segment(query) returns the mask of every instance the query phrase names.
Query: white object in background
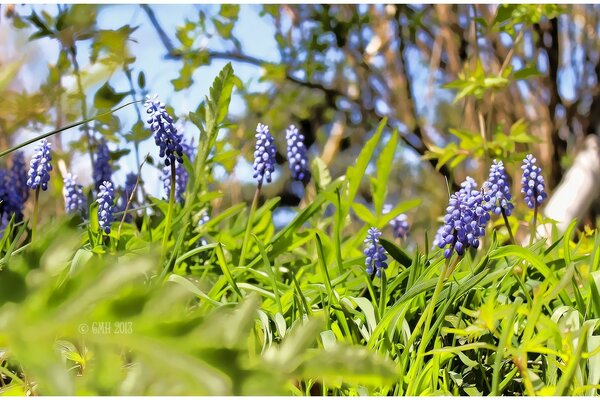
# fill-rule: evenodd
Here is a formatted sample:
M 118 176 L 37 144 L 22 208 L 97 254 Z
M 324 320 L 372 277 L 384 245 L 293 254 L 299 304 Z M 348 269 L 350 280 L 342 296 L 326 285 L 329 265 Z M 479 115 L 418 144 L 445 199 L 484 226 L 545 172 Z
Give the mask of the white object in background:
M 561 182 L 554 190 L 544 210 L 544 215 L 557 221 L 557 228 L 560 233 L 564 232 L 573 219 L 581 220 L 587 213 L 594 202 L 600 198 L 600 137 L 596 135 L 588 135 L 583 144 L 583 148 L 575 157 L 574 163 L 564 176 Z M 551 226 L 539 226 L 538 234 L 543 235 L 551 231 Z

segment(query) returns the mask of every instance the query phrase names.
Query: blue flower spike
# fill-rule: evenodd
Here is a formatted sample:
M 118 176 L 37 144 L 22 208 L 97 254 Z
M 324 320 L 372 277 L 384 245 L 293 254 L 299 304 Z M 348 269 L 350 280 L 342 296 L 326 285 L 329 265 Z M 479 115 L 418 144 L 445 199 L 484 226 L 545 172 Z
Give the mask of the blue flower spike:
M 501 215 L 503 210 L 506 216 L 510 216 L 514 207 L 512 203 L 512 197 L 510 192 L 510 188 L 503 163 L 504 162 L 495 160 L 490 168 L 488 181 L 484 185 L 484 192 L 486 197 L 486 201 L 490 204 L 490 208 L 493 213 L 497 215 Z
M 293 179 L 302 182 L 307 182 L 310 177 L 310 173 L 308 167 L 307 149 L 304 143 L 304 137 L 294 125 L 290 125 L 286 131 L 287 155 L 289 167 Z
M 379 239 L 382 233 L 376 227 L 371 227 L 368 231 L 366 239 L 364 241 L 365 246 L 364 253 L 366 257 L 365 261 L 366 271 L 370 276 L 375 272 L 377 277 L 381 277 L 381 271 L 388 267 L 387 261 L 387 256 L 385 250 L 380 243 Z
M 110 234 L 111 230 L 111 225 L 114 219 L 114 188 L 111 182 L 105 181 L 100 185 L 99 192 L 97 200 L 98 204 L 98 216 L 99 224 L 101 228 L 106 234 Z
M 28 174 L 27 186 L 31 189 L 34 190 L 40 189 L 44 191 L 47 190 L 50 177 L 49 173 L 52 169 L 51 160 L 52 160 L 51 153 L 51 144 L 46 139 L 42 139 L 36 148 L 30 163 L 30 168 Z
M 541 168 L 536 165 L 536 159 L 532 154 L 528 154 L 523 161 L 522 169 L 523 169 L 521 184 L 522 188 L 520 192 L 524 194 L 527 206 L 531 209 L 537 209 L 544 201 L 547 197 L 547 194 L 545 190 L 545 182 L 543 177 Z
M 64 185 L 63 190 L 65 201 L 65 212 L 68 214 L 80 213 L 85 216 L 87 210 L 86 199 L 84 194 L 82 185 L 78 184 L 76 181 L 76 176 L 69 173 L 65 177 L 63 181 Z
M 439 229 L 434 242 L 439 248 L 444 249 L 444 254 L 445 258 L 450 258 L 454 251 L 461 257 L 469 247 L 478 248 L 480 243 L 479 238 L 485 235 L 485 227 L 490 218 L 489 209 L 484 201 L 482 193 L 476 189 L 476 183 L 472 178 L 468 177 L 461 185 L 461 189 L 455 193 L 451 195 L 444 220 L 444 225 Z
M 149 116 L 147 121 L 154 135 L 155 142 L 159 149 L 159 156 L 164 159 L 164 163 L 167 167 L 176 162 L 183 164 L 183 148 L 181 144 L 183 137 L 178 131 L 173 122 L 173 118 L 167 112 L 164 104 L 155 95 L 151 97 L 147 96 L 145 104 L 146 111 Z
M 108 181 L 112 182 L 112 169 L 110 163 L 110 151 L 106 142 L 103 138 L 98 141 L 96 156 L 94 162 L 93 171 L 94 187 L 98 190 L 100 186 L 104 181 Z
M 259 186 L 262 184 L 264 178 L 269 184 L 272 180 L 272 176 L 275 168 L 275 162 L 276 150 L 273 136 L 270 134 L 268 126 L 258 123 L 256 130 L 256 142 L 254 156 L 254 161 L 253 165 L 254 173 L 253 177 L 258 180 Z

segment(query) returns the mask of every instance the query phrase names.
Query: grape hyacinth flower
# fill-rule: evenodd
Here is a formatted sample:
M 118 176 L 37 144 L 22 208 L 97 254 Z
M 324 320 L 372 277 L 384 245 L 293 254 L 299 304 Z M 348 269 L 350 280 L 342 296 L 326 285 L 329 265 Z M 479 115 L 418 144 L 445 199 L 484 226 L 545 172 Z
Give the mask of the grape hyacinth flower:
M 13 185 L 11 173 L 4 169 L 0 169 L 0 216 L 5 216 L 9 221 L 13 214 L 16 214 L 16 220 L 22 218 L 22 210 L 23 204 L 20 197 L 15 189 Z
M 484 196 L 488 209 L 497 215 L 502 215 L 510 238 L 511 242 L 515 244 L 515 241 L 508 218 L 512 213 L 514 206 L 512 203 L 512 197 L 510 193 L 510 189 L 504 166 L 502 161 L 494 160 L 490 168 L 488 181 L 484 182 Z
M 186 169 L 183 164 L 178 164 L 175 169 L 175 200 L 180 203 L 184 203 L 184 195 L 187 185 L 189 177 L 188 171 Z M 162 179 L 164 188 L 168 196 L 170 195 L 171 177 L 171 168 L 166 166 L 163 169 L 163 174 Z M 182 146 L 184 154 L 192 161 L 194 154 L 194 145 L 183 142 Z
M 258 123 L 256 130 L 256 143 L 255 147 L 253 169 L 255 170 L 253 177 L 258 179 L 259 185 L 262 185 L 263 179 L 266 178 L 267 183 L 270 183 L 272 179 L 272 174 L 274 171 L 276 150 L 273 136 L 270 134 L 268 126 Z
M 48 183 L 50 179 L 49 173 L 52 169 L 51 163 L 51 144 L 46 139 L 42 139 L 36 148 L 30 163 L 30 168 L 28 174 L 27 186 L 31 189 L 36 190 L 40 189 L 45 191 L 48 187 Z
M 136 188 L 137 178 L 137 174 L 131 172 L 126 175 L 125 182 L 124 186 L 121 191 L 121 195 L 117 202 L 117 204 L 115 207 L 115 211 L 120 212 L 125 212 L 130 199 L 132 194 Z M 129 222 L 133 220 L 133 215 L 129 212 L 125 216 L 124 221 Z M 128 212 L 136 201 L 136 196 L 134 195 L 129 206 Z
M 368 231 L 366 239 L 364 240 L 365 248 L 364 250 L 366 270 L 369 275 L 372 275 L 374 271 L 377 277 L 381 277 L 381 271 L 387 268 L 387 262 L 386 264 L 387 256 L 385 250 L 380 243 L 379 239 L 382 233 L 376 227 L 371 227 Z
M 521 182 L 522 187 L 521 191 L 525 196 L 525 201 L 530 209 L 536 209 L 547 198 L 547 194 L 545 191 L 545 183 L 542 174 L 541 168 L 536 165 L 536 159 L 532 154 L 528 154 L 524 160 L 522 166 L 523 172 Z
M 508 216 L 510 216 L 514 207 L 511 201 L 512 197 L 510 193 L 510 189 L 504 166 L 502 161 L 494 160 L 489 172 L 489 177 L 484 186 L 485 195 L 490 198 L 488 201 L 494 214 L 499 215 L 503 212 Z
M 394 237 L 405 240 L 408 234 L 408 229 L 409 231 L 410 226 L 407 220 L 407 214 L 400 214 L 390 221 L 390 225 L 392 229 Z M 392 209 L 392 204 L 385 204 L 382 210 L 383 214 L 388 214 Z
M 440 248 L 445 248 L 444 255 L 446 258 L 450 258 L 454 250 L 460 256 L 464 255 L 465 250 L 470 247 L 479 248 L 479 238 L 485 234 L 485 227 L 490 218 L 489 210 L 486 207 L 482 193 L 475 189 L 476 185 L 474 180 L 469 177 L 461 185 L 461 189 L 452 195 L 451 195 L 444 220 L 444 224 L 437 233 L 435 243 Z
M 126 175 L 124 188 L 123 193 L 125 202 L 126 204 L 131 196 L 131 194 L 137 189 L 136 187 L 137 179 L 138 177 L 136 173 L 131 172 Z M 134 195 L 132 202 L 132 203 L 136 201 L 136 196 Z
M 112 183 L 108 181 L 104 181 L 100 186 L 97 201 L 99 206 L 98 209 L 98 216 L 99 224 L 102 230 L 108 235 L 111 231 L 111 225 L 114 219 L 114 214 L 113 216 L 114 208 L 114 189 Z
M 395 238 L 397 238 L 405 240 L 408 234 L 409 226 L 407 219 L 407 214 L 400 214 L 391 221 L 390 222 L 391 227 Z
M 257 179 L 258 184 L 255 193 L 250 209 L 245 231 L 239 261 L 242 266 L 244 262 L 250 239 L 250 234 L 252 226 L 253 216 L 257 206 L 264 178 L 269 184 L 271 182 L 276 162 L 275 158 L 276 154 L 276 150 L 273 137 L 269 132 L 268 126 L 258 122 L 255 135 L 256 141 L 254 155 L 254 161 L 253 166 L 254 172 L 253 177 Z
M 307 150 L 304 143 L 304 137 L 294 125 L 290 125 L 286 131 L 287 153 L 288 162 L 292 177 L 295 180 L 303 182 L 307 182 L 310 175 L 308 168 L 308 160 L 306 152 Z
M 207 211 L 206 210 L 202 210 L 200 216 L 198 223 L 199 226 L 206 224 L 210 219 L 210 217 Z
M 106 142 L 103 138 L 98 143 L 96 155 L 93 168 L 93 176 L 95 188 L 98 190 L 101 184 L 106 181 L 112 182 L 112 171 L 110 163 L 110 151 Z
M 68 214 L 76 213 L 78 212 L 85 216 L 87 210 L 86 199 L 83 192 L 83 186 L 76 182 L 76 176 L 69 173 L 65 177 L 63 182 L 64 182 L 63 192 L 65 201 L 65 212 Z
M 528 154 L 523 161 L 522 169 L 523 169 L 521 184 L 522 188 L 520 193 L 523 193 L 528 207 L 534 210 L 534 212 L 531 226 L 530 245 L 534 242 L 535 237 L 538 209 L 539 207 L 547 197 L 547 193 L 545 191 L 545 183 L 540 166 L 536 165 L 536 159 L 532 154 Z
M 6 214 L 2 213 L 1 215 L 0 213 L 0 239 L 4 237 L 4 232 L 8 225 L 9 221 L 10 220 Z
M 26 167 L 25 156 L 22 151 L 17 151 L 19 152 L 15 152 L 12 161 L 12 165 L 10 170 L 11 180 L 11 185 L 14 189 L 17 194 L 20 198 L 22 207 L 29 197 L 29 189 L 27 183 L 27 171 Z
M 183 163 L 183 158 L 182 136 L 178 131 L 173 122 L 173 118 L 168 114 L 163 103 L 154 95 L 153 97 L 147 96 L 145 104 L 146 111 L 149 115 L 148 122 L 153 132 L 156 145 L 159 146 L 159 156 L 165 158 L 164 163 L 167 167 L 176 162 Z

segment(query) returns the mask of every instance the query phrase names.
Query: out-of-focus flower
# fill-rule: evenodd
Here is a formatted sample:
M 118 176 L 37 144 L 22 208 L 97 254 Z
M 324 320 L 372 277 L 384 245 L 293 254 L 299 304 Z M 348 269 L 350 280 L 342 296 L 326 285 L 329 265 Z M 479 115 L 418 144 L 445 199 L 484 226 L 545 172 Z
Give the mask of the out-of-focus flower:
M 112 182 L 112 169 L 110 163 L 110 151 L 106 142 L 103 137 L 98 143 L 93 169 L 93 176 L 95 188 L 98 189 L 103 182 L 107 181 Z
M 86 199 L 83 192 L 83 187 L 76 182 L 76 176 L 69 173 L 65 177 L 63 181 L 64 182 L 63 193 L 65 201 L 65 211 L 69 214 L 79 212 L 85 216 L 87 211 Z
M 305 182 L 307 181 L 310 174 L 308 167 L 307 151 L 304 142 L 304 137 L 294 125 L 290 125 L 286 131 L 287 153 L 289 168 L 291 172 L 292 178 L 298 181 Z
M 21 208 L 28 199 L 29 195 L 29 189 L 27 183 L 28 178 L 25 157 L 24 153 L 22 151 L 18 151 L 14 153 L 12 160 L 12 165 L 10 170 L 11 184 L 17 194 L 20 198 L 21 204 Z
M 392 228 L 393 234 L 395 238 L 399 238 L 405 240 L 408 234 L 410 227 L 407 218 L 407 214 L 400 214 L 390 221 L 390 225 Z M 383 214 L 388 214 L 393 208 L 391 204 L 385 204 L 382 210 Z

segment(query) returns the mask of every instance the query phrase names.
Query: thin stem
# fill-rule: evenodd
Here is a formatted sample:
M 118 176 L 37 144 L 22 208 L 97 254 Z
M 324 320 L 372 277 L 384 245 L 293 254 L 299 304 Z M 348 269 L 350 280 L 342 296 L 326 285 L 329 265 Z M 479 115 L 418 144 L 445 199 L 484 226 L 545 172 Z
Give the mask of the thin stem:
M 137 100 L 124 104 L 124 105 L 100 114 L 90 118 L 67 125 L 63 127 L 43 134 L 33 138 L 4 151 L 0 152 L 0 158 L 5 156 L 17 150 L 42 139 L 46 138 L 64 131 L 81 125 L 86 123 L 100 118 L 104 116 L 109 115 L 115 112 L 132 104 L 138 103 L 144 100 Z
M 239 261 L 239 266 L 244 265 L 250 234 L 251 229 L 253 221 L 253 217 L 257 206 L 260 193 L 262 186 L 262 179 L 258 184 L 255 192 L 250 211 L 245 232 Z
M 164 231 L 162 244 L 161 265 L 164 261 L 166 256 L 167 250 L 167 244 L 170 233 L 171 224 L 173 211 L 175 202 L 175 193 L 176 179 L 175 181 L 176 171 L 175 163 L 174 159 L 171 163 L 171 177 L 169 199 L 169 205 L 166 218 Z M 165 276 L 169 266 L 168 265 L 164 267 L 160 280 Z
M 483 114 L 481 110 L 479 110 L 478 113 L 478 118 L 480 130 L 481 138 L 482 136 L 483 148 L 487 150 L 487 142 L 488 138 L 486 128 L 485 119 Z M 487 152 L 486 153 L 486 158 L 487 156 Z
M 532 222 L 532 226 L 531 230 L 530 237 L 529 245 L 531 246 L 533 243 L 535 239 L 536 233 L 537 217 L 538 211 L 538 205 L 536 200 L 535 199 L 534 213 Z
M 505 224 L 507 228 L 510 239 L 512 244 L 516 244 L 515 239 L 512 232 L 506 213 L 504 208 L 501 207 L 501 211 Z
M 413 371 L 414 376 L 409 379 L 409 385 L 407 389 L 406 395 L 410 396 L 414 395 L 413 391 L 415 390 L 414 386 L 416 385 L 417 378 L 416 374 L 420 373 L 422 359 L 423 359 L 432 318 L 435 306 L 449 270 L 454 269 L 450 267 L 450 259 L 447 259 L 441 272 L 428 307 L 427 310 L 425 324 L 423 328 L 423 332 L 421 337 L 421 341 L 417 352 L 415 364 L 411 371 Z M 456 265 L 454 262 L 453 267 Z
M 374 269 L 372 274 L 369 275 L 369 279 L 367 284 L 368 285 L 364 287 L 357 297 L 364 297 L 367 292 L 368 291 L 372 292 L 371 293 L 372 298 L 374 298 L 374 292 L 372 284 L 372 282 L 375 276 L 376 270 Z
M 36 234 L 36 230 L 38 218 L 39 206 L 39 198 L 40 188 L 39 185 L 36 189 L 35 193 L 34 204 L 33 216 L 32 231 L 32 235 L 31 242 L 34 242 Z
M 380 289 L 379 310 L 380 316 L 380 320 L 382 319 L 385 313 L 385 308 L 387 301 L 386 302 L 387 280 L 386 273 L 385 269 L 382 269 L 381 272 L 380 282 L 381 284 Z

